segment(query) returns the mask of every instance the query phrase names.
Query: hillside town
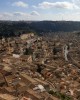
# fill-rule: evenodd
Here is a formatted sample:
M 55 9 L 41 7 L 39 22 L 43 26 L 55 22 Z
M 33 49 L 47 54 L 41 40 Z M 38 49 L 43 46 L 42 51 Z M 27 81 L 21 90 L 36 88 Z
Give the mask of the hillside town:
M 7 37 L 9 38 L 2 37 L 0 40 L 0 100 L 80 100 L 80 42 L 76 42 L 79 41 L 73 36 L 72 38 L 67 36 L 65 37 L 60 38 L 59 36 L 55 36 L 52 38 L 41 36 L 39 36 L 33 33 L 28 33 L 30 34 L 23 34 L 19 36 L 13 37 Z

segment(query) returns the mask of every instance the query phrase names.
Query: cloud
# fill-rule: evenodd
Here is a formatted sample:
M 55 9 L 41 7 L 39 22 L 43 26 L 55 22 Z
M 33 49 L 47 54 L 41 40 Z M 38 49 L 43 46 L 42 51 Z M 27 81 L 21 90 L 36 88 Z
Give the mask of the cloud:
M 33 11 L 29 13 L 23 12 L 15 12 L 11 13 L 7 12 L 4 13 L 0 13 L 0 20 L 30 20 L 28 19 L 32 20 L 30 19 L 36 19 L 36 16 L 37 18 L 40 14 L 36 11 Z
M 0 13 L 0 17 L 3 18 L 9 18 L 13 16 L 13 14 L 11 13 L 6 12 L 1 14 Z
M 54 14 L 50 13 L 49 15 L 47 14 L 41 14 L 38 16 L 34 15 L 36 16 L 31 15 L 32 11 L 31 13 L 29 13 L 23 12 L 25 13 L 21 12 L 17 12 L 11 13 L 7 12 L 3 13 L 0 13 L 0 20 L 13 20 L 17 21 L 22 20 L 63 20 L 61 19 L 66 20 L 71 20 L 69 21 L 73 20 L 76 21 L 80 21 L 80 12 L 76 11 L 78 12 L 71 12 L 73 13 L 67 12 Z
M 12 20 L 10 19 L 14 16 L 13 15 L 12 13 L 4 12 L 5 13 L 0 13 L 0 20 Z
M 72 0 L 73 3 L 79 6 L 80 6 L 80 0 Z
M 10 17 L 14 15 L 13 14 L 6 12 L 1 15 L 4 16 Z
M 28 4 L 24 2 L 20 1 L 16 2 L 15 2 L 11 5 L 13 6 L 22 7 L 26 8 L 24 7 L 28 7 Z
M 16 16 L 26 16 L 27 14 L 28 13 L 18 12 L 14 12 L 13 15 Z
M 55 8 L 68 9 L 79 9 L 79 8 L 76 4 L 72 2 L 73 3 L 69 2 L 51 2 L 53 3 L 49 2 L 41 2 L 43 3 L 39 3 L 38 6 L 32 6 L 35 8 L 40 8 L 44 9 Z
M 80 0 L 72 0 L 72 2 L 77 3 L 79 3 L 80 1 Z
M 35 15 L 34 16 L 36 15 L 39 16 L 40 15 L 37 11 L 33 11 L 32 10 L 31 15 Z

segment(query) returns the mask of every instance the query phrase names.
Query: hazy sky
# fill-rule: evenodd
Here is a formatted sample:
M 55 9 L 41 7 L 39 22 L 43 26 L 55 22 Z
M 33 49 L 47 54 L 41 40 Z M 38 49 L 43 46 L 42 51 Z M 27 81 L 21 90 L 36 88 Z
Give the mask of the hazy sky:
M 68 20 L 72 21 L 73 20 L 80 21 L 80 0 L 0 0 L 0 20 Z

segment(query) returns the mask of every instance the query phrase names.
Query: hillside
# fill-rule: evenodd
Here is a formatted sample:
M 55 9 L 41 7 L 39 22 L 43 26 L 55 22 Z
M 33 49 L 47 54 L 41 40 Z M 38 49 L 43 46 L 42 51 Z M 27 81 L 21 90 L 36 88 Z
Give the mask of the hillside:
M 66 21 L 0 21 L 0 36 L 4 35 L 5 36 L 10 36 L 19 35 L 25 33 L 32 32 L 41 33 L 44 32 L 42 33 L 47 32 L 59 32 L 60 31 L 67 32 L 80 31 L 80 22 Z

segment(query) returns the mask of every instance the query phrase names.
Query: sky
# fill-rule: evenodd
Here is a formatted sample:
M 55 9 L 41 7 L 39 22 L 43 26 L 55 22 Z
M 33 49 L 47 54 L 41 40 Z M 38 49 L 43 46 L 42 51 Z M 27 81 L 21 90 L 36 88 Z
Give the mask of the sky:
M 57 21 L 61 20 L 72 21 L 80 21 L 80 0 L 0 0 L 0 20 L 16 20 L 14 21 L 23 20 L 30 20 L 34 21 L 35 19 L 35 21 L 48 20 Z

